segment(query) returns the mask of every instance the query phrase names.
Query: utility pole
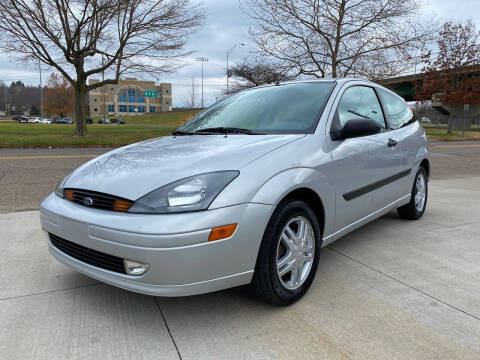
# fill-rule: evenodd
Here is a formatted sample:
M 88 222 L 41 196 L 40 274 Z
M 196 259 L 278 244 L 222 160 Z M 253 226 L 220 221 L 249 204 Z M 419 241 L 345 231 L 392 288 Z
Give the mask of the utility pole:
M 42 74 L 41 63 L 39 59 L 39 66 L 40 84 L 40 115 L 43 119 L 44 114 L 43 109 L 43 89 L 42 78 Z
M 192 102 L 192 117 L 195 116 L 195 86 L 194 79 L 192 79 L 192 100 L 191 98 Z
M 206 62 L 208 62 L 208 58 L 196 58 L 196 61 L 202 63 L 202 83 L 201 81 L 202 87 L 202 91 L 201 104 L 202 110 L 204 107 L 204 99 L 203 82 L 204 75 L 203 64 Z
M 103 85 L 101 89 L 102 89 L 102 93 L 103 109 L 103 124 L 105 124 L 105 85 Z M 104 74 L 104 70 L 102 70 L 102 83 L 105 79 Z M 104 56 L 102 53 L 102 68 L 104 65 Z
M 236 44 L 226 52 L 227 68 L 227 97 L 229 94 L 229 79 L 231 75 L 229 71 L 229 56 L 237 46 L 245 46 L 245 44 L 243 43 L 238 43 Z
M 467 118 L 467 113 L 469 109 L 469 104 L 464 104 L 464 116 L 462 130 L 462 138 L 466 137 L 465 136 L 465 130 Z

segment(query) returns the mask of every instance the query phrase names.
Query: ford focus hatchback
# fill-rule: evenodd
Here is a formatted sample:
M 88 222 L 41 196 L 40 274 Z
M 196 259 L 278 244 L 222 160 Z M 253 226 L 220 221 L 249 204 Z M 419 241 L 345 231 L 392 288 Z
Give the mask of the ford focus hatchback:
M 248 284 L 260 298 L 277 305 L 288 305 L 299 299 L 313 283 L 322 248 L 355 229 L 396 208 L 401 218 L 419 219 L 425 211 L 430 164 L 425 133 L 404 100 L 385 88 L 371 82 L 343 79 L 297 82 L 255 88 L 237 93 L 222 100 L 200 113 L 170 136 L 149 140 L 114 150 L 84 164 L 69 174 L 41 204 L 41 222 L 52 255 L 69 266 L 93 278 L 128 290 L 159 296 L 181 296 L 197 294 Z

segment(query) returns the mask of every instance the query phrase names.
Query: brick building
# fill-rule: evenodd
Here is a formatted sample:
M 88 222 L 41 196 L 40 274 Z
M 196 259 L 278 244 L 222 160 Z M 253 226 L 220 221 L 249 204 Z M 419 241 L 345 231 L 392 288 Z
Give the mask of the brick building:
M 105 85 L 89 92 L 88 96 L 89 100 L 90 113 L 90 117 L 108 115 L 132 115 L 150 113 L 158 113 L 172 110 L 172 88 L 170 83 L 162 83 L 157 85 L 152 81 L 143 81 L 132 78 L 120 79 L 117 85 Z M 89 85 L 100 81 L 96 79 L 90 79 Z

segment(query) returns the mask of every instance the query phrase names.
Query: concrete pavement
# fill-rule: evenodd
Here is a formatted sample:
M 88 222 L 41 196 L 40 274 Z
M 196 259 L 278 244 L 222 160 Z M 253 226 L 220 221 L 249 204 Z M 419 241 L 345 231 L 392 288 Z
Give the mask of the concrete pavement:
M 363 359 L 480 359 L 480 231 L 477 223 L 480 218 L 480 177 L 457 179 L 431 180 L 427 212 L 419 222 L 402 220 L 392 213 L 350 234 L 323 250 L 315 282 L 306 296 L 299 302 L 287 308 L 276 308 L 259 302 L 249 296 L 244 288 L 185 298 L 157 298 L 132 293 L 99 283 L 73 271 L 50 257 L 40 231 L 37 211 L 0 214 L 0 269 L 0 352 L 2 359 L 85 359 L 89 358 L 120 359 Z

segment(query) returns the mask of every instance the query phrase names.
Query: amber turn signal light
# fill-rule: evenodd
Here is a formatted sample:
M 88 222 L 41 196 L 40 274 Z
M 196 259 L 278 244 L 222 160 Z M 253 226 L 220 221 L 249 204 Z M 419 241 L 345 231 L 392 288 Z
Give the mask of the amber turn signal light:
M 229 224 L 231 225 L 227 225 L 218 227 L 212 229 L 209 235 L 208 241 L 214 241 L 224 239 L 229 237 L 232 236 L 235 231 L 237 227 L 237 224 Z
M 64 198 L 70 201 L 73 201 L 74 199 L 74 194 L 75 194 L 73 190 L 65 190 L 64 193 Z
M 129 201 L 117 200 L 116 200 L 114 204 L 113 209 L 115 211 L 125 212 L 129 209 L 132 204 L 133 203 Z

